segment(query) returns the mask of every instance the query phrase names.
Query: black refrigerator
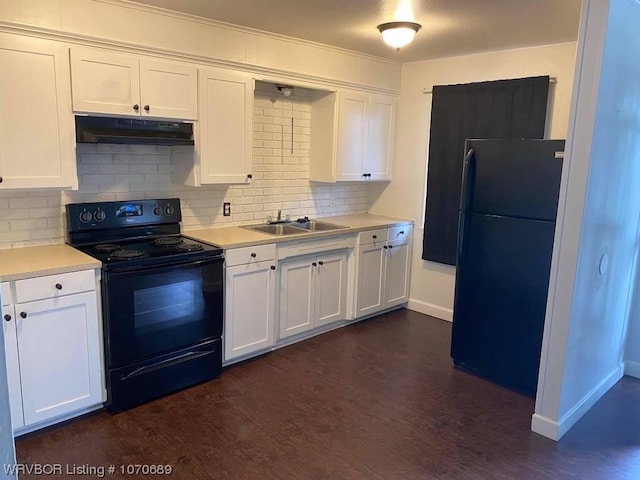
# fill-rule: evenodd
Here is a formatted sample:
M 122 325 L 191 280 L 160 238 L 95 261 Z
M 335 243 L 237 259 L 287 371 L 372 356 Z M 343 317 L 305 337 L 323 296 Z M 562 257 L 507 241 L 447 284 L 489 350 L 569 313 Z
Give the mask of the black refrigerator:
M 467 140 L 459 220 L 457 263 L 451 353 L 456 366 L 528 395 L 535 396 L 539 367 L 564 148 L 565 140 Z

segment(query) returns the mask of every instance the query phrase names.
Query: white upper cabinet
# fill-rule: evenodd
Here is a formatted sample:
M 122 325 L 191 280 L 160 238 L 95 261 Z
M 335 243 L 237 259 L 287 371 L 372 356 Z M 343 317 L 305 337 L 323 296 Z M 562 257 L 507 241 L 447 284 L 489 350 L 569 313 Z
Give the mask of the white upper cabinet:
M 316 93 L 312 101 L 312 137 L 310 179 L 314 181 L 328 182 L 345 181 L 391 181 L 391 169 L 394 143 L 397 99 L 392 96 L 340 91 L 336 93 L 326 92 Z
M 68 69 L 68 51 L 58 43 L 16 35 L 0 34 L 0 191 L 8 189 L 52 187 L 71 187 L 77 184 L 73 146 L 73 119 L 70 107 L 70 81 Z
M 146 60 L 140 60 L 140 76 L 141 110 L 142 116 L 148 116 L 192 120 L 197 119 L 197 70 L 193 67 L 158 61 Z
M 363 179 L 364 167 L 367 151 L 367 116 L 369 100 L 368 95 L 356 94 L 346 94 L 340 93 L 338 99 L 337 150 L 336 154 L 337 160 L 337 170 L 336 181 L 359 181 Z
M 394 97 L 379 95 L 371 95 L 370 100 L 368 114 L 367 153 L 364 162 L 363 170 L 371 176 L 366 179 L 374 181 L 391 180 L 391 171 L 395 133 L 395 125 L 397 105 L 397 99 Z
M 72 95 L 74 111 L 112 115 L 121 115 L 188 120 L 197 120 L 197 71 L 195 67 L 169 62 L 159 61 L 97 49 L 81 48 L 71 48 Z
M 135 57 L 111 53 L 100 50 L 71 48 L 72 91 L 74 111 L 121 115 L 138 115 L 140 111 L 140 101 L 139 60 Z
M 249 183 L 251 178 L 254 80 L 249 74 L 219 69 L 199 70 L 199 126 L 197 138 L 200 176 L 200 184 L 217 184 Z

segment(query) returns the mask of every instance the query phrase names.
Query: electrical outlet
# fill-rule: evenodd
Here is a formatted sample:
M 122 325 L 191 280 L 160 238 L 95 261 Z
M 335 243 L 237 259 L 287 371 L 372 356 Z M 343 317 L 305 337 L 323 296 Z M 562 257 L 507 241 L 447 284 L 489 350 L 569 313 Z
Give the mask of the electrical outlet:
M 336 201 L 335 197 L 331 196 L 329 204 L 330 209 L 331 208 L 335 208 L 336 206 Z
M 229 202 L 224 202 L 223 205 L 223 216 L 230 216 L 231 214 L 231 203 Z

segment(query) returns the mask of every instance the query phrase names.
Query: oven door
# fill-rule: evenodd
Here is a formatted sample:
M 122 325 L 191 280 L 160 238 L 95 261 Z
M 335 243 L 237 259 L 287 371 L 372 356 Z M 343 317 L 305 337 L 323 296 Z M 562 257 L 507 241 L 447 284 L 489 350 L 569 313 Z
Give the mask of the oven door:
M 107 272 L 104 279 L 105 329 L 107 344 L 109 368 L 116 368 L 221 336 L 223 321 L 223 258 L 193 261 L 171 266 L 158 266 L 123 272 Z

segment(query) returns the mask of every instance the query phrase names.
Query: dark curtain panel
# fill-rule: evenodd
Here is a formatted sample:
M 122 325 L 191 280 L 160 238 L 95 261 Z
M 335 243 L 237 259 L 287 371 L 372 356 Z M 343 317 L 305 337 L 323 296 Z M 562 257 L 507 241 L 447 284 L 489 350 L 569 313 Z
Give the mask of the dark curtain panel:
M 544 137 L 549 81 L 549 76 L 443 86 L 434 86 L 433 91 L 429 151 L 426 204 L 422 259 L 452 265 L 456 264 L 456 252 L 458 217 L 465 142 L 466 138 L 486 138 L 490 139 L 513 138 L 539 139 Z

